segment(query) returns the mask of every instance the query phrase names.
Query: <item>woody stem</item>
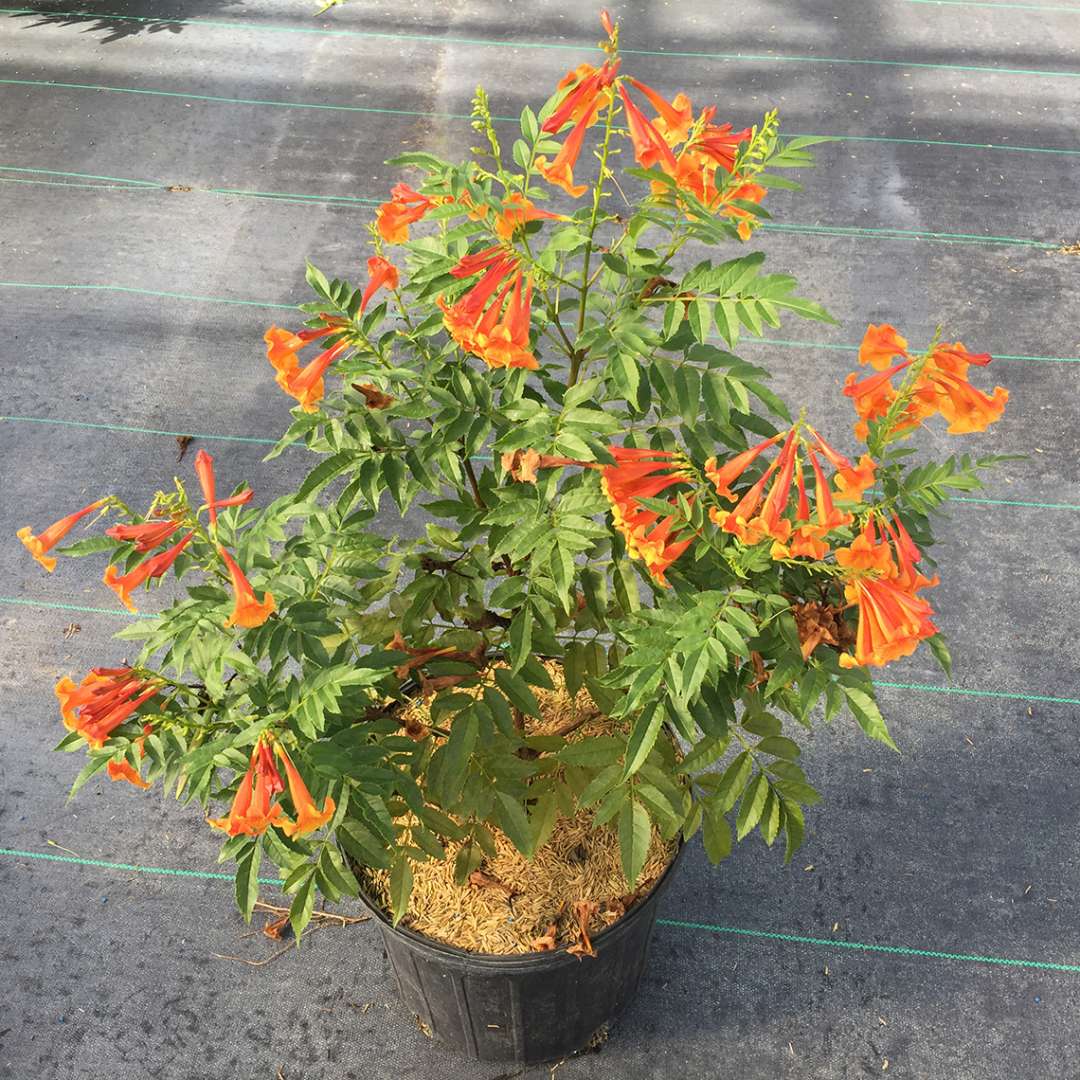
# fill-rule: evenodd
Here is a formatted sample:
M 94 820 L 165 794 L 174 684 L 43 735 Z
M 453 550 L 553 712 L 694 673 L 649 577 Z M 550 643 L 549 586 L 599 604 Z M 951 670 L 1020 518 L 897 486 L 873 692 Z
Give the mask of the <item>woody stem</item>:
M 469 456 L 462 451 L 461 458 L 464 470 L 470 486 L 474 501 L 479 509 L 486 509 L 487 505 L 480 492 L 478 482 L 473 465 Z

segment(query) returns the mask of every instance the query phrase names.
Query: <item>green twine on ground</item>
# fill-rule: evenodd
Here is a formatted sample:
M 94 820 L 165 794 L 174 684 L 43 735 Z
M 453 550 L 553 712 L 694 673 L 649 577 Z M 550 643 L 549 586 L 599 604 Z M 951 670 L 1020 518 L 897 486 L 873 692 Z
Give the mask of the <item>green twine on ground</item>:
M 658 918 L 656 924 L 674 928 L 706 931 L 713 933 L 835 948 L 921 958 L 983 963 L 1004 966 L 1072 973 L 1080 973 L 1080 964 L 1068 964 L 976 954 L 957 953 L 900 946 L 838 940 L 772 931 L 767 931 L 664 918 Z
M 797 223 L 765 222 L 760 226 L 764 231 L 858 239 L 919 240 L 928 242 L 990 246 L 999 245 L 1031 247 L 1043 250 L 1056 249 L 1060 244 L 1026 238 L 997 236 L 989 234 L 970 234 L 923 230 L 910 230 L 887 227 L 867 227 Z M 0 165 L 0 172 L 9 171 L 30 174 L 117 181 L 113 183 L 90 184 L 77 182 L 45 180 L 22 177 L 12 178 L 0 176 L 0 183 L 37 184 L 106 191 L 143 191 L 168 188 L 164 181 L 153 184 L 142 180 L 104 177 L 81 173 Z M 378 198 L 289 192 L 267 192 L 247 189 L 205 188 L 191 187 L 190 193 L 252 198 L 277 203 L 293 203 L 366 208 L 379 205 Z
M 412 41 L 443 45 L 479 46 L 506 49 L 536 49 L 595 53 L 601 50 L 594 44 L 527 41 L 456 37 L 433 34 L 385 32 L 307 27 L 291 27 L 249 22 L 202 19 L 136 16 L 109 13 L 54 11 L 30 8 L 0 8 L 0 13 L 36 15 L 56 18 L 125 21 L 163 25 L 202 25 L 232 30 L 245 29 L 265 32 L 294 33 L 400 41 Z M 663 58 L 719 60 L 731 62 L 796 63 L 876 66 L 1048 77 L 1080 77 L 1080 72 L 1075 72 L 869 58 L 806 56 L 802 55 L 707 52 L 663 49 L 621 48 L 622 55 L 646 56 Z
M 33 852 L 15 849 L 0 848 L 0 855 L 87 866 L 99 868 L 200 879 L 234 880 L 234 875 L 230 873 L 159 867 L 152 867 L 102 860 L 40 852 Z M 259 884 L 280 885 L 280 880 L 275 878 L 258 878 Z
M 80 84 L 43 80 L 0 79 L 0 84 L 145 95 L 230 104 L 323 110 L 455 120 L 471 120 L 467 114 L 442 113 L 420 110 L 406 110 L 375 107 L 283 101 L 277 100 L 233 98 L 192 93 L 90 84 Z M 973 149 L 1004 150 L 1071 155 L 1080 155 L 1080 149 L 1015 146 L 987 143 L 973 143 L 951 140 L 849 135 L 815 135 L 811 133 L 791 132 L 791 136 L 821 137 L 838 141 L 863 141 Z M 518 124 L 518 117 L 493 115 L 492 120 L 497 123 Z
M 958 953 L 909 947 L 837 940 L 782 932 L 761 930 L 666 918 L 658 918 L 656 924 L 667 927 L 732 935 L 761 940 L 770 940 L 924 959 L 933 959 L 980 963 L 1074 974 L 1080 972 L 1080 965 L 975 954 Z M 157 867 L 16 849 L 0 848 L 0 856 L 13 857 L 123 871 L 194 879 L 233 881 L 234 875 L 229 873 L 178 868 Z M 258 882 L 265 885 L 280 886 L 280 879 L 259 877 Z

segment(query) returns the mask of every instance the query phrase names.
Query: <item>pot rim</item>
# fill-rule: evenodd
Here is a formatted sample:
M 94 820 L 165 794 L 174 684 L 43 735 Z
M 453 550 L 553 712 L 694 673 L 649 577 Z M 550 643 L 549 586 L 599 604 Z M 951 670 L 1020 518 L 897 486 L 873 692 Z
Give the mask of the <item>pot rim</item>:
M 580 958 L 569 953 L 565 945 L 551 951 L 524 953 L 490 953 L 467 950 L 444 942 L 401 925 L 396 926 L 379 904 L 370 897 L 362 885 L 358 897 L 381 924 L 383 930 L 402 936 L 416 945 L 456 960 L 468 961 L 478 966 L 505 971 L 514 966 L 527 969 L 534 969 L 558 963 L 580 963 Z M 689 845 L 680 838 L 674 856 L 647 894 L 639 899 L 630 910 L 610 926 L 604 928 L 590 938 L 594 944 L 617 937 L 626 932 L 629 926 L 660 894 L 669 883 L 673 870 L 680 861 Z

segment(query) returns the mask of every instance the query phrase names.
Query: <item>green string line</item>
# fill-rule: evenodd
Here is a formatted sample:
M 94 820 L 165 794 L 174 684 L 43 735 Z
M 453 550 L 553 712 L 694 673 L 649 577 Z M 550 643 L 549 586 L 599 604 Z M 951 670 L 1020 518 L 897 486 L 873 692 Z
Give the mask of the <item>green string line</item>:
M 92 84 L 79 84 L 42 80 L 0 79 L 0 84 L 88 90 L 149 95 L 234 104 L 260 105 L 423 117 L 437 119 L 470 120 L 469 115 L 416 110 L 399 110 L 383 108 L 235 98 L 133 88 L 114 87 Z M 828 135 L 824 136 L 807 133 L 791 132 L 792 137 L 822 137 L 844 142 L 853 141 L 877 142 L 972 149 L 1005 150 L 1080 156 L 1080 149 L 1013 146 L 989 143 L 972 143 L 959 141 L 878 136 Z M 492 120 L 497 123 L 518 124 L 518 117 L 493 116 Z
M 773 222 L 760 225 L 768 231 L 857 238 L 906 239 L 948 243 L 1025 246 L 1049 250 L 1061 245 L 1024 238 L 889 228 L 819 225 Z M 368 207 L 378 205 L 382 201 L 376 198 L 218 188 L 191 188 L 192 193 L 213 194 L 254 198 L 277 202 L 294 202 Z M 143 181 L 121 181 L 120 185 L 65 183 L 28 179 L 11 179 L 0 176 L 0 182 L 7 182 L 108 190 L 152 190 L 154 186 L 165 188 L 166 184 L 148 185 Z M 21 168 L 13 171 L 79 177 L 87 174 Z M 0 171 L 9 170 L 8 166 L 0 165 Z
M 234 874 L 230 873 L 147 866 L 39 852 L 33 852 L 16 849 L 0 848 L 0 855 L 88 866 L 107 869 L 201 879 L 234 880 Z M 281 886 L 280 879 L 259 877 L 258 882 L 262 884 Z
M 771 345 L 783 347 L 809 348 L 835 351 L 858 352 L 859 346 L 854 344 L 827 343 L 799 340 L 760 338 L 741 338 L 739 344 L 744 345 Z M 995 352 L 992 357 L 996 361 L 1004 360 L 1013 361 L 1028 361 L 1052 363 L 1080 363 L 1080 358 L 1071 358 L 1013 354 L 1000 354 Z
M 1047 503 L 1019 500 L 984 499 L 979 499 L 968 497 L 952 496 L 951 501 L 983 504 L 984 505 L 997 505 L 1059 510 L 1080 510 L 1080 504 Z
M 0 8 L 0 13 L 135 22 L 156 24 L 197 25 L 268 32 L 313 34 L 325 36 L 354 37 L 378 40 L 413 41 L 447 45 L 483 46 L 504 49 L 537 49 L 582 52 L 599 52 L 598 46 L 584 44 L 469 38 L 417 33 L 412 34 L 336 29 L 287 27 L 241 21 L 156 17 L 141 17 L 106 13 L 53 11 L 29 8 Z M 893 67 L 1045 77 L 1080 77 L 1080 72 L 1004 68 L 1000 67 L 866 58 L 803 56 L 799 55 L 708 52 L 657 49 L 623 48 L 619 51 L 624 55 L 745 62 L 835 64 Z
M 85 90 L 163 97 L 231 104 L 267 106 L 415 117 L 426 117 L 438 119 L 469 120 L 470 115 L 386 108 L 259 99 L 234 98 L 222 96 L 127 87 L 118 87 L 94 84 L 82 84 L 45 80 L 0 79 L 0 85 L 15 85 L 64 89 Z M 518 123 L 516 118 L 493 117 L 497 121 Z
M 166 430 L 124 425 L 27 416 L 0 415 L 0 422 L 8 421 L 67 426 L 83 429 L 102 430 L 138 434 L 146 434 L 158 436 L 189 437 L 193 439 L 250 443 L 262 445 L 276 445 L 277 440 L 251 436 L 199 433 Z
M 117 616 L 132 618 L 153 618 L 157 616 L 153 613 L 129 612 L 125 610 L 109 609 L 42 600 L 10 597 L 0 597 L 0 603 L 6 603 L 21 606 Z
M 153 189 L 133 185 L 117 185 L 80 183 L 68 181 L 52 181 L 33 179 L 6 177 L 0 177 L 0 182 L 11 184 L 57 186 L 82 189 L 111 191 L 120 190 L 145 192 Z
M 916 948 L 819 938 L 803 935 L 726 926 L 675 919 L 657 918 L 657 925 L 753 938 L 852 950 L 922 958 L 983 963 L 1012 967 L 1016 967 L 1072 973 L 1080 973 L 1080 965 L 975 954 L 966 954 Z
M 895 682 L 878 680 L 873 680 L 875 687 L 883 687 L 893 689 L 915 690 L 925 692 L 953 694 L 963 696 L 985 697 L 989 698 L 1059 704 L 1080 705 L 1080 699 L 1031 694 L 1020 694 L 1011 692 L 973 689 L 958 687 L 916 683 Z
M 861 135 L 851 135 L 833 136 L 814 133 L 788 132 L 791 137 L 829 138 L 839 142 L 874 142 L 968 149 L 1056 154 L 1075 156 L 1080 155 L 1080 149 L 1034 147 L 987 143 L 977 143 L 949 140 Z
M 1016 692 L 985 690 L 928 684 L 874 680 L 875 687 L 988 698 L 1058 704 L 1080 705 L 1080 699 Z M 60 602 L 23 598 L 0 596 L 0 603 L 107 615 L 130 618 L 155 618 L 157 614 L 140 612 L 132 613 L 124 609 L 112 609 L 75 605 Z
M 276 439 L 237 435 L 186 432 L 147 428 L 116 424 L 70 420 L 66 419 L 15 415 L 0 415 L 0 422 L 7 421 L 66 426 L 83 429 L 113 431 L 123 433 L 146 434 L 158 436 L 189 437 L 194 439 L 269 445 L 276 445 Z M 953 496 L 952 501 L 983 505 L 1006 506 L 1060 510 L 1080 511 L 1080 504 L 1048 503 L 1021 500 L 987 499 Z M 488 455 L 473 455 L 485 460 L 492 460 Z M 286 449 L 291 449 L 302 445 L 297 443 Z
M 107 284 L 60 283 L 39 283 L 8 281 L 0 281 L 0 287 L 33 289 L 77 291 L 81 290 L 106 291 L 199 302 L 218 303 L 271 309 L 298 310 L 298 306 L 273 302 L 204 296 Z M 769 345 L 794 348 L 805 348 L 852 352 L 858 352 L 859 345 L 830 343 L 796 340 L 761 338 L 742 338 L 741 345 Z M 994 360 L 1023 361 L 1057 363 L 1080 363 L 1080 358 L 1072 358 L 994 353 Z
M 0 287 L 54 290 L 102 291 L 151 296 L 163 298 L 273 309 L 297 310 L 297 305 L 251 300 L 223 298 L 115 285 L 101 284 L 66 283 L 35 283 L 8 281 L 0 281 Z
M 774 940 L 793 943 L 922 958 L 984 963 L 1006 966 L 1080 974 L 1080 965 L 975 954 L 967 954 L 907 947 L 828 939 L 788 933 L 727 926 L 659 917 L 656 924 L 667 927 L 741 936 L 761 940 Z M 0 848 L 2 856 L 85 866 L 104 869 L 196 879 L 233 881 L 234 875 L 229 873 L 188 869 L 147 866 L 16 849 Z M 259 884 L 281 887 L 278 878 L 258 877 Z

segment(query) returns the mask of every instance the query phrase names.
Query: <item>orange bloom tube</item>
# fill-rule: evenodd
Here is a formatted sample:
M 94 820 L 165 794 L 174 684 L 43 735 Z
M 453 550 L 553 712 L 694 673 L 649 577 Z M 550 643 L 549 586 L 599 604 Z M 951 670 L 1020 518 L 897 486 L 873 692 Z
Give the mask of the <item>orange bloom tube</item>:
M 381 288 L 385 287 L 391 290 L 396 290 L 399 285 L 399 273 L 396 267 L 386 259 L 379 256 L 375 256 L 367 260 L 367 266 L 369 277 L 369 282 L 362 296 L 359 311 L 363 313 L 372 296 Z
M 597 100 L 601 92 L 613 83 L 620 61 L 612 63 L 607 62 L 598 70 L 587 63 L 568 73 L 560 83 L 559 89 L 577 82 L 568 92 L 558 107 L 540 128 L 545 134 L 557 134 L 566 123 L 579 120 L 590 113 L 595 120 Z
M 913 653 L 920 641 L 937 633 L 937 629 L 931 620 L 932 608 L 926 601 L 902 589 L 896 583 L 883 579 L 860 578 L 848 584 L 845 591 L 848 601 L 858 605 L 859 614 L 854 655 L 843 653 L 839 658 L 840 665 L 847 668 L 869 665 L 880 666 Z
M 869 323 L 858 352 L 858 362 L 862 365 L 870 364 L 875 370 L 882 371 L 890 366 L 893 359 L 897 356 L 907 357 L 908 342 L 894 327 L 888 324 L 875 325 Z
M 636 160 L 643 168 L 650 168 L 655 165 L 660 164 L 668 174 L 674 176 L 678 170 L 678 164 L 667 142 L 656 128 L 633 102 L 627 93 L 624 85 L 619 83 L 619 94 L 623 102 L 627 122 Z
M 135 543 L 135 550 L 142 553 L 148 552 L 173 535 L 180 526 L 179 521 L 169 520 L 139 524 L 116 525 L 106 530 L 105 535 L 116 540 Z
M 131 599 L 131 593 L 145 582 L 164 575 L 194 536 L 193 530 L 169 549 L 143 561 L 126 575 L 121 576 L 116 566 L 111 564 L 107 567 L 102 581 L 114 591 L 130 612 L 137 612 L 135 606 Z
M 519 193 L 513 192 L 507 199 L 502 210 L 497 213 L 494 225 L 497 235 L 504 240 L 509 240 L 520 227 L 529 222 L 537 220 L 567 220 L 566 216 L 538 208 L 532 201 L 525 198 Z M 537 164 L 546 159 L 537 157 Z
M 267 590 L 262 601 L 258 601 L 252 588 L 243 571 L 225 548 L 218 549 L 227 567 L 235 593 L 235 606 L 232 614 L 225 624 L 226 628 L 236 625 L 247 628 L 254 628 L 263 624 L 275 610 L 274 596 Z
M 109 761 L 106 767 L 109 778 L 113 781 L 125 781 L 143 790 L 149 789 L 152 785 L 143 779 L 137 770 L 128 762 L 124 760 L 119 762 L 115 761 Z
M 718 495 L 727 499 L 734 500 L 738 497 L 730 490 L 730 485 L 736 481 L 756 458 L 765 450 L 774 445 L 786 436 L 782 432 L 729 459 L 723 466 L 718 467 L 716 458 L 710 458 L 705 462 L 704 469 L 706 476 L 713 484 Z
M 288 783 L 289 795 L 296 813 L 295 822 L 285 818 L 279 823 L 283 831 L 288 837 L 303 836 L 313 832 L 325 825 L 334 814 L 335 804 L 333 799 L 327 795 L 321 810 L 315 804 L 307 787 L 292 761 L 280 743 L 275 743 L 275 750 L 285 768 Z
M 697 153 L 708 156 L 719 167 L 730 174 L 734 167 L 736 151 L 742 142 L 749 140 L 752 132 L 748 127 L 735 132 L 730 122 L 719 125 L 708 124 L 699 139 L 693 143 L 691 149 Z
M 423 195 L 404 183 L 398 183 L 391 189 L 391 200 L 380 205 L 377 211 L 377 228 L 383 240 L 391 244 L 405 243 L 409 237 L 409 226 L 422 219 L 431 209 L 448 201 L 448 197 L 431 197 Z
M 107 499 L 100 499 L 56 522 L 38 535 L 34 535 L 30 526 L 19 529 L 16 535 L 38 563 L 50 573 L 55 569 L 57 559 L 46 554 L 68 534 L 80 520 L 106 504 Z
M 316 356 L 303 368 L 279 372 L 274 379 L 286 393 L 295 398 L 303 410 L 309 413 L 318 411 L 318 403 L 325 395 L 324 375 L 334 361 L 349 347 L 348 342 L 340 341 Z
M 549 163 L 545 156 L 538 156 L 535 161 L 536 168 L 548 182 L 560 187 L 573 198 L 581 197 L 588 189 L 587 184 L 575 185 L 573 181 L 573 171 L 580 153 L 587 128 L 595 117 L 595 110 L 585 113 L 572 130 L 556 157 Z
M 217 512 L 216 507 L 215 475 L 213 465 L 213 457 L 201 448 L 197 453 L 194 464 L 195 471 L 203 493 L 204 501 L 209 511 L 209 518 L 211 526 L 216 525 Z
M 684 141 L 693 122 L 693 112 L 690 100 L 683 94 L 679 94 L 672 102 L 668 101 L 654 89 L 634 78 L 628 76 L 627 81 L 644 95 L 657 111 L 659 123 L 655 124 L 659 129 L 662 123 L 662 133 L 672 145 Z

